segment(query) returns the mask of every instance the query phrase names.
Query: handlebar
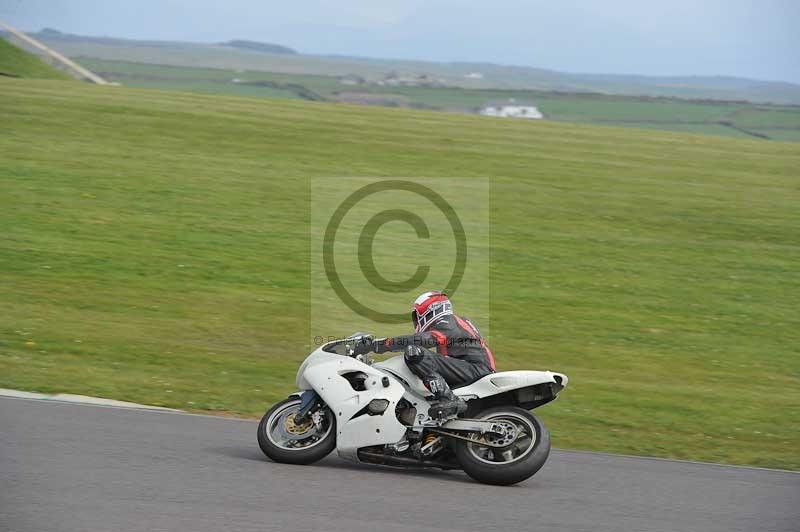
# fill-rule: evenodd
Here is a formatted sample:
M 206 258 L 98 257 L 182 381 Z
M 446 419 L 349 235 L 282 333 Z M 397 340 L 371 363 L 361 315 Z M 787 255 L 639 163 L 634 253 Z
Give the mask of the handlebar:
M 355 333 L 349 337 L 332 341 L 324 345 L 322 349 L 327 352 L 353 358 L 368 365 L 372 365 L 373 361 L 369 354 L 373 352 L 373 347 L 375 340 L 372 335 L 364 333 Z M 344 345 L 344 352 L 339 348 Z M 383 339 L 376 339 L 380 341 Z
M 323 350 L 333 353 L 341 354 L 344 356 L 355 357 L 372 352 L 373 337 L 367 334 L 357 333 L 347 338 L 333 341 L 328 343 L 323 346 Z M 345 347 L 344 353 L 337 349 L 340 345 Z

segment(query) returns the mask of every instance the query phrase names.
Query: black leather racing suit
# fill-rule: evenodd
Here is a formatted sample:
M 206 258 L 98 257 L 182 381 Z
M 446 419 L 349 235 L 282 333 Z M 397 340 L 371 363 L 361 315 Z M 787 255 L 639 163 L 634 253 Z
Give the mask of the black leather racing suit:
M 469 384 L 495 371 L 495 364 L 493 354 L 474 325 L 467 319 L 452 315 L 445 315 L 438 319 L 428 327 L 426 331 L 410 335 L 389 338 L 377 346 L 376 352 L 395 351 L 405 351 L 405 361 L 411 371 L 418 376 L 427 384 L 433 376 L 440 375 L 452 388 Z M 405 349 L 409 346 L 416 346 L 418 349 Z M 434 347 L 438 352 L 431 352 Z

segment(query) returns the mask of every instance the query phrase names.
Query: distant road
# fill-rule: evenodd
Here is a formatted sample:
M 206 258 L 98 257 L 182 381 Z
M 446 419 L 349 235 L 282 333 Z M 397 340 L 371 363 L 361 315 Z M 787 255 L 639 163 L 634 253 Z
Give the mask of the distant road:
M 409 472 L 348 464 L 332 456 L 315 465 L 303 467 L 274 464 L 262 455 L 255 440 L 256 422 L 209 417 L 16 399 L 0 398 L 0 531 L 192 531 L 331 531 L 364 532 L 485 531 L 508 532 L 535 531 L 680 531 L 800 531 L 800 474 L 785 472 L 633 458 L 555 450 L 542 472 L 518 486 L 505 488 L 479 485 L 460 472 L 419 471 Z

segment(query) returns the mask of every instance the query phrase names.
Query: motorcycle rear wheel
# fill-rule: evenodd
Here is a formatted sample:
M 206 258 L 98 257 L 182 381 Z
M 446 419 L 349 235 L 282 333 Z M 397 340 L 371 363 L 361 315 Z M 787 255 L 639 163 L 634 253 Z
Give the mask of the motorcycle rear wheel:
M 507 446 L 498 449 L 460 440 L 456 442 L 455 450 L 457 458 L 464 471 L 472 478 L 483 483 L 495 485 L 512 485 L 527 479 L 539 471 L 548 458 L 550 450 L 550 439 L 549 432 L 542 422 L 530 412 L 518 407 L 496 407 L 485 410 L 476 416 L 476 418 L 514 424 L 517 430 L 517 438 Z
M 325 407 L 318 412 L 319 425 L 311 419 L 298 425 L 293 418 L 300 409 L 301 402 L 298 397 L 291 397 L 274 405 L 262 418 L 258 427 L 258 443 L 264 454 L 276 462 L 303 465 L 313 463 L 327 456 L 336 447 L 336 420 L 329 408 Z

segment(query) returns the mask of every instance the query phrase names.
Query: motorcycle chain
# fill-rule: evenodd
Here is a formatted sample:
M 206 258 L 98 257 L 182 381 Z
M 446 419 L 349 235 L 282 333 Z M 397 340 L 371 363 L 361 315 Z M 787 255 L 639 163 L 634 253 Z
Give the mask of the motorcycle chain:
M 443 430 L 437 429 L 428 429 L 428 431 L 433 433 L 438 434 L 449 437 L 466 441 L 480 446 L 492 448 L 503 448 L 508 447 L 508 444 L 496 444 L 483 441 L 478 441 L 472 438 L 466 436 L 462 436 L 455 433 Z

